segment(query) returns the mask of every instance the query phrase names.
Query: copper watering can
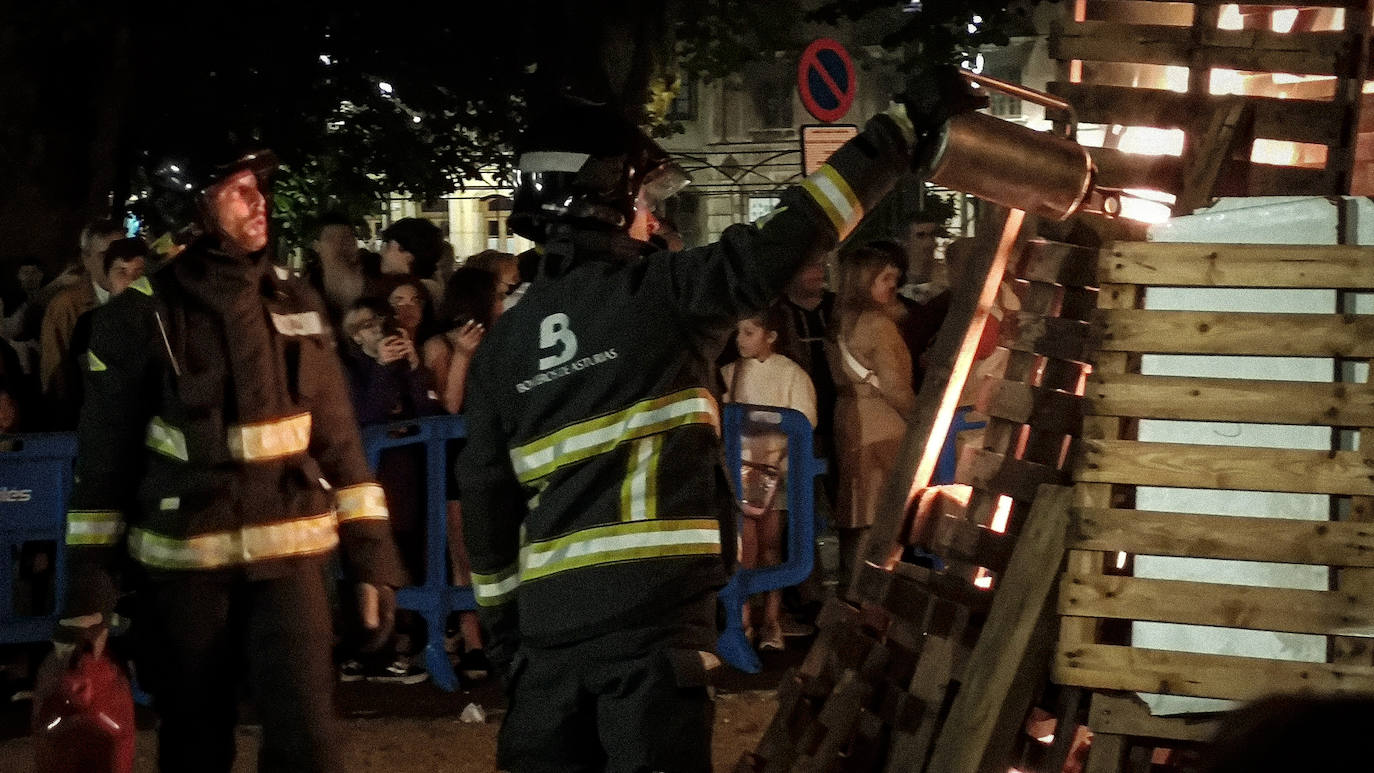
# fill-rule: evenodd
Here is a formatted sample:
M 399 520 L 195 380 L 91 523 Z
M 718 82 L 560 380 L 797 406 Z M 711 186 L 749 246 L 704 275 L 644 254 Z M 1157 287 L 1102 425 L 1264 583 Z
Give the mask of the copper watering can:
M 1077 213 L 1093 213 L 1114 217 L 1120 212 L 1119 192 L 1095 186 L 1096 168 L 1087 150 L 1073 139 L 1078 121 L 1071 105 L 1053 96 L 1013 83 L 964 70 L 960 74 L 973 83 L 1064 113 L 1064 135 L 1037 131 L 980 112 L 960 113 L 946 122 L 926 164 L 928 182 L 1055 221 L 1061 221 Z

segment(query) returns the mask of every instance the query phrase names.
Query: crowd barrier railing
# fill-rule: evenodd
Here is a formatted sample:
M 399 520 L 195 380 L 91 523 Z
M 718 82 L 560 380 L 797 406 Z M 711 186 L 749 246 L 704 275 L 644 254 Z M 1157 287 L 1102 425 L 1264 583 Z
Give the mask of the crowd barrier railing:
M 65 551 L 66 505 L 73 484 L 76 437 L 74 433 L 35 433 L 0 437 L 0 622 L 0 644 L 50 641 L 59 613 L 58 605 L 64 596 L 67 576 Z M 16 589 L 30 590 L 21 584 L 22 560 L 26 553 L 31 556 L 40 551 L 52 562 L 50 586 L 46 583 L 40 598 L 18 599 Z
M 466 429 L 462 415 L 443 415 L 396 422 L 365 425 L 363 429 L 364 448 L 370 467 L 376 470 L 383 450 L 414 445 L 424 445 L 426 467 L 425 576 L 422 584 L 399 589 L 397 593 L 397 607 L 415 611 L 425 620 L 428 640 L 424 652 L 425 667 L 436 686 L 451 693 L 458 688 L 458 679 L 443 645 L 446 624 L 451 612 L 476 610 L 475 597 L 471 586 L 455 586 L 449 581 L 447 501 L 446 483 L 452 461 L 448 457 L 448 441 L 466 437 Z
M 745 434 L 780 432 L 787 437 L 787 468 L 784 482 L 787 498 L 785 560 L 778 565 L 737 570 L 719 596 L 724 608 L 726 625 L 717 642 L 718 653 L 724 661 L 746 673 L 759 673 L 762 664 L 743 631 L 742 610 L 744 602 L 753 594 L 794 586 L 804 581 L 813 571 L 815 559 L 815 478 L 825 472 L 825 464 L 813 454 L 813 428 L 804 415 L 792 409 L 732 403 L 723 406 L 722 427 L 727 465 L 737 492 L 741 491 L 741 440 Z

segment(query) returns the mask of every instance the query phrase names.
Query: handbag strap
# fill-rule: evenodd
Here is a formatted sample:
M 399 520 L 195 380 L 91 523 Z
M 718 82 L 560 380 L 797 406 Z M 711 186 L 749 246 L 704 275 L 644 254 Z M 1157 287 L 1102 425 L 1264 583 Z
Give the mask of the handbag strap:
M 860 382 L 869 384 L 875 388 L 881 388 L 876 372 L 863 366 L 853 355 L 842 338 L 838 338 L 838 347 L 845 365 Z

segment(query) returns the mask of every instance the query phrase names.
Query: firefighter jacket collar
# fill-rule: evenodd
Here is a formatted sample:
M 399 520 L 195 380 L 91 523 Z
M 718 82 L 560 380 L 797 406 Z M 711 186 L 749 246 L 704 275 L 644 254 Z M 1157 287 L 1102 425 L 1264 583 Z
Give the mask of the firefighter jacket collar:
M 546 277 L 557 277 L 565 274 L 575 266 L 585 260 L 596 260 L 614 263 L 632 263 L 653 252 L 654 248 L 650 245 L 632 238 L 620 231 L 599 231 L 567 229 L 553 232 L 550 239 L 543 247 L 543 259 L 540 263 L 540 275 Z

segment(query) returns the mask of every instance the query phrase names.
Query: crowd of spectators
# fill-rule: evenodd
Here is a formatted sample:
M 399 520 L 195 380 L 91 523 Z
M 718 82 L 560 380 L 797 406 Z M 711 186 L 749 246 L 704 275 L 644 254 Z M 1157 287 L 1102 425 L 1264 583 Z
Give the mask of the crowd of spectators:
M 839 284 L 832 292 L 833 266 L 820 259 L 803 267 L 773 306 L 741 322 L 723 360 L 720 387 L 724 400 L 793 408 L 814 424 L 817 455 L 832 459 L 831 471 L 817 486 L 817 520 L 838 530 L 841 548 L 837 583 L 847 583 L 865 530 L 874 520 L 877 490 L 903 436 L 920 387 L 921 363 L 948 306 L 947 278 L 939 277 L 935 240 L 945 235 L 939 224 L 919 220 L 895 239 L 846 249 L 837 257 Z M 332 212 L 318 217 L 305 248 L 303 275 L 320 293 L 332 322 L 358 422 L 368 425 L 462 412 L 468 364 L 488 328 L 520 298 L 532 277 L 534 257 L 489 250 L 457 259 L 439 228 L 423 218 L 401 218 L 380 233 L 376 252 L 364 248 L 353 220 Z M 155 270 L 159 257 L 112 220 L 88 224 L 78 238 L 79 259 L 47 283 L 37 262 L 17 264 L 4 291 L 0 349 L 0 433 L 73 430 L 78 419 L 91 313 L 115 295 L 137 287 L 144 270 Z M 784 561 L 786 444 L 776 437 L 745 439 L 746 478 L 743 564 L 748 568 Z M 377 473 L 386 493 L 397 542 L 415 583 L 423 583 L 427 482 L 422 447 L 412 445 L 383 452 Z M 393 645 L 367 657 L 344 643 L 340 678 L 416 682 L 427 676 L 411 662 L 424 631 L 417 621 L 400 620 Z M 789 596 L 791 615 L 783 614 L 780 593 L 765 597 L 757 642 L 761 649 L 782 649 L 782 636 L 810 631 L 803 620 L 825 593 L 818 570 L 807 593 Z M 481 679 L 488 669 L 478 618 L 471 612 L 454 615 L 447 643 L 464 678 Z M 443 483 L 449 535 L 449 573 L 456 584 L 470 583 L 456 479 L 451 473 Z M 769 495 L 756 497 L 762 480 Z

